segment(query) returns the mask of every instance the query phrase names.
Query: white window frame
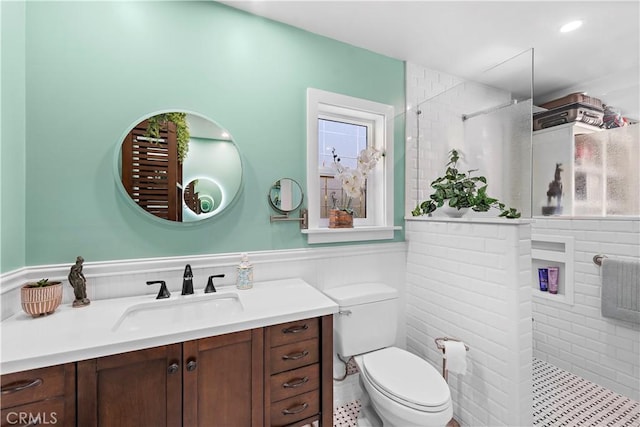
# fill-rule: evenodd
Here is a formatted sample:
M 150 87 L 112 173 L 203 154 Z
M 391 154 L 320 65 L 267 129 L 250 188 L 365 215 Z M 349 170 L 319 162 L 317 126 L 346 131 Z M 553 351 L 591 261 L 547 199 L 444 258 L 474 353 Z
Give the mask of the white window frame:
M 307 186 L 309 221 L 308 229 L 301 231 L 308 235 L 309 244 L 320 243 L 393 239 L 395 230 L 402 228 L 394 225 L 393 179 L 394 107 L 389 105 L 312 88 L 307 88 Z M 371 124 L 372 134 L 367 142 L 382 151 L 384 155 L 368 177 L 367 206 L 367 218 L 354 218 L 354 227 L 347 229 L 328 229 L 328 220 L 320 218 L 320 172 L 318 156 L 318 118 Z

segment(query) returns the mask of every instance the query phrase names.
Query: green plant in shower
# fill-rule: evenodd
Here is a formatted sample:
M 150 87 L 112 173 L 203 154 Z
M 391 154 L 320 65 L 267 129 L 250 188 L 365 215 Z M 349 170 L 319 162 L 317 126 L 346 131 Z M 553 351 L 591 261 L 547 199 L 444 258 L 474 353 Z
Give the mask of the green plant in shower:
M 177 154 L 180 163 L 182 163 L 188 152 L 190 138 L 190 134 L 186 118 L 186 113 L 182 112 L 170 112 L 156 115 L 147 119 L 148 125 L 144 136 L 154 138 L 160 138 L 161 129 L 169 122 L 173 122 L 176 126 Z
M 477 168 L 466 172 L 460 172 L 458 168 L 459 154 L 458 150 L 454 149 L 449 152 L 450 157 L 446 167 L 445 175 L 437 178 L 429 184 L 434 190 L 429 199 L 418 204 L 412 212 L 412 216 L 428 215 L 446 204 L 451 207 L 459 209 L 469 208 L 477 212 L 485 212 L 492 208 L 500 210 L 500 217 L 515 219 L 521 216 L 517 209 L 507 207 L 497 199 L 490 197 L 487 193 L 487 179 L 483 176 L 473 176 L 472 173 L 477 171 Z

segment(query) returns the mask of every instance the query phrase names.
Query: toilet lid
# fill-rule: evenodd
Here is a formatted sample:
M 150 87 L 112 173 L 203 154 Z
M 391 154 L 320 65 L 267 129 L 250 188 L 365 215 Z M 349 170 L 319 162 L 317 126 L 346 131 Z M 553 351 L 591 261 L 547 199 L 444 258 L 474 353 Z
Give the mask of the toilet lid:
M 379 390 L 389 397 L 397 401 L 413 408 L 430 412 L 444 408 L 450 404 L 450 391 L 444 378 L 428 362 L 413 354 L 396 347 L 391 347 L 365 354 L 362 358 L 362 363 L 366 375 Z

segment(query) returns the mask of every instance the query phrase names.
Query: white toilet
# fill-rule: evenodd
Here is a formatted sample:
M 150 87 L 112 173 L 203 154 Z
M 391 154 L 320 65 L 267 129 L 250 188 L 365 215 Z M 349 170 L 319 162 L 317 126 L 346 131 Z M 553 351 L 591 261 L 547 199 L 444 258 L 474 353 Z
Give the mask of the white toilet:
M 385 427 L 408 427 L 412 426 L 429 427 L 444 427 L 451 419 L 453 414 L 450 390 L 445 380 L 431 364 L 417 356 L 394 346 L 396 335 L 398 294 L 395 289 L 383 284 L 375 283 L 366 283 L 329 289 L 324 292 L 340 306 L 340 313 L 334 316 L 334 337 L 335 351 L 345 360 L 353 355 L 361 374 L 360 378 L 369 397 L 373 408 L 382 421 Z

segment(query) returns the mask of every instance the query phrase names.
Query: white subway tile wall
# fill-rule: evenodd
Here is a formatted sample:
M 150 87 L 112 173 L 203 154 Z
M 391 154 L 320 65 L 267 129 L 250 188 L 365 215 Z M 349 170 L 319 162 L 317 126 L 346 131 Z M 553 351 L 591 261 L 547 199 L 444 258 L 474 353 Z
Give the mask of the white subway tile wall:
M 640 400 L 640 325 L 625 322 L 602 317 L 600 309 L 601 269 L 593 263 L 593 255 L 603 254 L 609 257 L 640 261 L 640 219 L 574 219 L 536 218 L 532 231 L 538 235 L 555 235 L 572 236 L 575 240 L 575 252 L 574 305 L 569 305 L 558 302 L 533 298 L 533 310 L 534 356 L 636 401 Z
M 427 359 L 440 370 L 442 365 L 442 354 L 436 347 L 434 338 L 446 336 L 460 339 L 469 345 L 467 374 L 463 376 L 449 374 L 449 383 L 452 393 L 455 418 L 463 425 L 508 426 L 532 424 L 532 349 L 530 255 L 530 224 L 524 221 L 493 223 L 469 222 L 462 220 L 438 221 L 427 219 L 415 219 L 406 222 L 406 236 L 409 245 L 407 259 L 407 350 Z

